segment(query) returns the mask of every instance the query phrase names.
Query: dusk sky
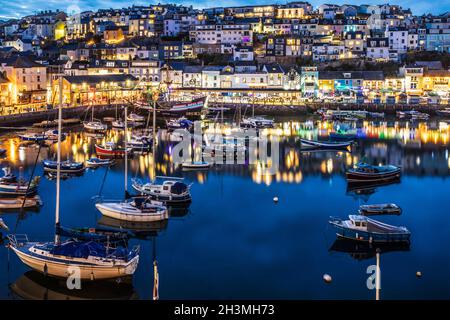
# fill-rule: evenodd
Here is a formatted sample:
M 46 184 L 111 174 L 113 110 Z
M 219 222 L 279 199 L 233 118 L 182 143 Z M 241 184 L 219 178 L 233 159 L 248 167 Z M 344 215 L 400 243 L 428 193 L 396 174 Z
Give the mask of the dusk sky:
M 60 0 L 24 0 L 18 1 L 0 0 L 1 7 L 0 12 L 0 19 L 11 18 L 16 18 L 31 14 L 37 11 L 52 9 L 59 9 L 67 12 L 70 6 L 78 6 L 82 11 L 91 10 L 95 10 L 101 8 L 118 8 L 131 6 L 132 4 L 141 5 L 147 5 L 151 3 L 174 3 L 188 5 L 194 4 L 194 7 L 201 8 L 215 6 L 230 6 L 260 4 L 285 3 L 287 1 L 259 0 L 248 0 L 244 1 L 234 0 L 226 0 L 218 2 L 213 2 L 205 0 L 200 0 L 194 1 L 190 0 L 160 1 L 150 2 L 152 1 L 130 0 L 77 0 L 65 2 Z M 444 13 L 450 10 L 450 0 L 435 1 L 423 0 L 397 0 L 393 1 L 379 0 L 374 0 L 370 1 L 364 0 L 355 0 L 351 1 L 341 0 L 312 0 L 308 1 L 315 6 L 325 3 L 333 3 L 342 4 L 346 3 L 357 4 L 380 4 L 384 3 L 399 4 L 406 8 L 411 8 L 414 14 L 432 13 L 437 14 Z

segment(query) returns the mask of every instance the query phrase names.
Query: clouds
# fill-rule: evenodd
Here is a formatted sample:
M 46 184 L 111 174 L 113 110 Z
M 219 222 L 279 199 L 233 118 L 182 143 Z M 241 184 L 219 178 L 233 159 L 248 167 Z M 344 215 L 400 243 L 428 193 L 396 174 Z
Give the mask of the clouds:
M 59 0 L 22 0 L 18 3 L 11 0 L 0 0 L 1 7 L 0 12 L 0 19 L 11 18 L 17 18 L 43 10 L 52 10 L 59 9 L 67 12 L 69 6 L 77 5 L 82 11 L 91 10 L 95 10 L 101 8 L 118 8 L 131 6 L 132 4 L 139 5 L 147 5 L 150 3 L 172 3 L 188 5 L 192 5 L 197 8 L 207 7 L 216 5 L 225 6 L 232 6 L 258 4 L 285 3 L 287 1 L 277 0 L 224 0 L 218 3 L 212 3 L 206 0 L 179 0 L 167 1 L 121 0 L 77 0 L 66 3 Z M 450 1 L 442 1 L 437 3 L 427 0 L 396 0 L 392 1 L 384 0 L 333 0 L 329 1 L 321 0 L 309 0 L 315 7 L 326 2 L 340 4 L 349 3 L 357 5 L 360 4 L 380 4 L 388 2 L 401 5 L 406 8 L 411 8 L 414 14 L 418 14 L 429 13 L 438 14 L 450 11 Z

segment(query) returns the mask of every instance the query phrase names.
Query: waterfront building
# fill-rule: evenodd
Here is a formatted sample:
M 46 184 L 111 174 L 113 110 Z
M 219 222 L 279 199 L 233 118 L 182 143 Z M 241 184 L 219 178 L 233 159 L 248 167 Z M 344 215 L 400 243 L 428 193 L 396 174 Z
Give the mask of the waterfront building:
M 249 24 L 217 24 L 213 25 L 200 25 L 192 26 L 192 29 L 190 31 L 190 39 L 195 42 L 203 44 L 231 44 L 252 45 L 253 38 L 253 32 L 251 29 Z
M 47 100 L 47 70 L 45 66 L 37 62 L 26 56 L 17 56 L 1 61 L 0 59 L 0 72 L 3 72 L 6 78 L 10 80 L 12 96 L 11 103 L 16 104 L 38 106 L 46 104 Z
M 302 67 L 301 69 L 300 82 L 300 89 L 302 93 L 303 96 L 308 97 L 317 97 L 319 88 L 319 73 L 317 67 L 313 66 L 308 66 L 310 67 Z
M 103 105 L 117 103 L 125 103 L 130 100 L 137 99 L 140 95 L 140 91 L 134 90 L 138 84 L 138 80 L 134 77 L 130 75 L 120 74 L 112 75 L 99 75 L 77 76 L 63 76 L 63 103 L 70 106 L 87 105 Z M 54 93 L 58 92 L 59 80 L 53 81 L 52 88 Z
M 427 30 L 425 48 L 429 51 L 435 51 L 446 52 L 450 53 L 450 13 L 443 14 L 445 15 L 435 17 L 431 17 L 426 23 L 426 32 Z

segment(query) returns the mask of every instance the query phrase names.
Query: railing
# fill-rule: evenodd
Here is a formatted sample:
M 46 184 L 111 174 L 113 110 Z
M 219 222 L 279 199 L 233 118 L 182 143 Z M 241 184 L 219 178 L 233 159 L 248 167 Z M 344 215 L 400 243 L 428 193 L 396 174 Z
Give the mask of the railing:
M 28 236 L 25 234 L 10 234 L 6 236 L 8 237 L 9 243 L 14 247 L 18 247 L 25 244 L 29 242 Z

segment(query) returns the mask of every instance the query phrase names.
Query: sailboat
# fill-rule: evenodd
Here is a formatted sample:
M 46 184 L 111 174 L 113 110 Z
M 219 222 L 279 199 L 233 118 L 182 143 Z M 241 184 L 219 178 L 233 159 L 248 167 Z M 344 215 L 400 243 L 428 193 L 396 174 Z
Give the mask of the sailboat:
M 81 280 L 93 280 L 110 279 L 122 277 L 134 274 L 139 261 L 139 247 L 134 247 L 131 251 L 120 247 L 112 248 L 102 243 L 93 241 L 83 241 L 71 239 L 62 242 L 55 229 L 55 238 L 53 242 L 29 242 L 27 235 L 20 235 L 12 234 L 8 235 L 9 242 L 9 246 L 22 262 L 31 268 L 44 274 L 52 277 L 67 278 L 72 274 L 73 270 L 79 271 L 79 276 Z M 62 121 L 61 117 L 62 113 L 62 90 L 60 90 L 60 96 L 58 118 L 58 136 L 57 161 L 61 164 L 61 131 Z M 60 187 L 60 164 L 57 168 L 56 195 L 55 218 L 56 227 L 59 227 Z M 59 84 L 59 88 L 62 89 L 62 78 L 60 75 Z
M 94 108 L 92 105 L 92 112 L 91 121 L 85 122 L 83 122 L 83 126 L 86 130 L 94 132 L 103 132 L 107 130 L 107 125 L 98 120 L 95 120 L 94 117 Z
M 126 199 L 123 201 L 105 201 L 96 203 L 96 207 L 104 216 L 120 220 L 140 222 L 150 222 L 168 219 L 168 212 L 167 207 L 153 202 L 148 198 L 133 198 L 131 199 Z M 127 196 L 127 183 L 128 177 L 127 173 L 128 169 L 128 153 L 125 153 L 125 193 Z M 125 108 L 125 149 L 127 149 L 127 108 Z

